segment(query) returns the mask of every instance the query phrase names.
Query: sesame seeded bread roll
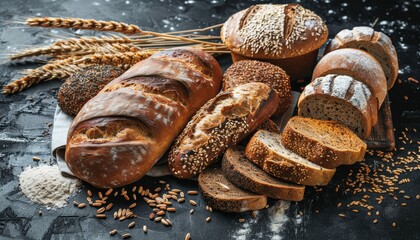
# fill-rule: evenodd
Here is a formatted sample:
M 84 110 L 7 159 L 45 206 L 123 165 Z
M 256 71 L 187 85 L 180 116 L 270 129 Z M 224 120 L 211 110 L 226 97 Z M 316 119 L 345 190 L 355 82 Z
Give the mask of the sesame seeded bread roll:
M 251 59 L 269 62 L 274 64 L 285 70 L 293 80 L 305 77 L 310 76 L 316 61 L 318 50 L 325 42 L 328 36 L 328 30 L 326 25 L 322 19 L 312 11 L 304 8 L 298 4 L 261 4 L 252 6 L 233 15 L 227 20 L 221 30 L 221 39 L 231 51 L 233 62 L 247 59 Z
M 252 137 L 245 150 L 245 154 L 248 159 L 259 166 L 265 171 L 271 175 L 290 182 L 308 186 L 327 185 L 335 173 L 335 169 L 330 169 L 324 168 L 303 158 L 297 154 L 285 148 L 281 140 L 281 135 L 279 134 L 269 132 L 262 130 L 260 130 Z
M 207 205 L 215 209 L 225 212 L 241 212 L 257 210 L 265 208 L 267 204 L 267 198 L 266 196 L 249 192 L 236 186 L 227 179 L 221 169 L 213 168 L 202 171 L 198 178 L 198 183 L 204 198 L 207 202 Z
M 373 96 L 377 99 L 378 105 L 378 111 L 387 94 L 387 84 L 384 72 L 379 62 L 370 54 L 364 51 L 356 49 L 344 48 L 326 54 L 319 62 L 316 66 L 313 73 L 312 80 L 329 74 L 346 75 L 364 83 L 369 89 Z
M 73 74 L 63 83 L 58 92 L 57 101 L 61 109 L 66 113 L 72 115 L 76 115 L 87 101 L 89 100 L 99 93 L 105 85 L 119 76 L 124 72 L 121 68 L 109 65 L 91 65 L 93 66 L 88 66 Z
M 334 121 L 310 119 L 297 116 L 290 119 L 284 129 L 281 135 L 282 142 L 285 147 L 306 159 L 323 167 L 328 168 L 335 168 L 342 164 L 350 165 L 363 160 L 367 147 L 367 145 L 354 133 L 349 129 L 343 125 Z
M 285 182 L 268 174 L 259 167 L 247 159 L 243 151 L 243 148 L 229 148 L 225 153 L 222 162 L 222 169 L 227 179 L 236 185 L 247 190 L 267 196 L 276 199 L 280 199 L 292 201 L 299 201 L 303 199 L 305 187 L 304 186 Z
M 291 92 L 290 79 L 284 70 L 272 64 L 264 62 L 251 60 L 243 60 L 245 61 L 240 61 L 233 64 L 227 69 L 224 75 L 222 88 L 224 90 L 228 90 L 241 84 L 252 82 L 261 82 L 265 83 L 274 89 L 278 94 L 280 100 L 276 111 L 274 116 L 281 116 L 290 107 L 291 101 Z
M 179 136 L 172 147 L 168 157 L 169 169 L 175 177 L 182 178 L 190 178 L 198 174 L 217 160 L 220 155 L 224 153 L 227 148 L 237 144 L 266 120 L 274 113 L 277 108 L 279 100 L 277 93 L 266 84 L 253 82 L 241 85 L 230 90 L 221 92 L 198 111 Z
M 111 188 L 120 187 L 136 181 L 145 175 L 169 148 L 176 137 L 182 130 L 197 110 L 220 91 L 222 78 L 222 72 L 219 64 L 211 55 L 202 51 L 187 49 L 172 49 L 159 52 L 136 64 L 122 75 L 109 83 L 94 97 L 85 104 L 72 122 L 68 132 L 65 159 L 67 165 L 74 175 L 84 181 L 99 188 Z
M 304 117 L 326 120 L 334 120 L 343 124 L 356 133 L 360 138 L 365 139 L 369 137 L 373 126 L 377 123 L 378 113 L 377 102 L 372 95 L 368 87 L 363 83 L 348 76 L 331 74 L 323 77 L 319 77 L 305 87 L 298 101 L 298 115 Z
M 341 31 L 331 40 L 324 53 L 328 53 L 335 50 L 345 48 L 354 48 L 366 51 L 373 55 L 378 60 L 382 67 L 386 76 L 388 90 L 392 88 L 398 76 L 398 58 L 397 53 L 393 45 L 391 40 L 388 36 L 381 32 L 374 31 L 371 27 L 363 26 L 355 27 L 351 30 L 345 29 Z

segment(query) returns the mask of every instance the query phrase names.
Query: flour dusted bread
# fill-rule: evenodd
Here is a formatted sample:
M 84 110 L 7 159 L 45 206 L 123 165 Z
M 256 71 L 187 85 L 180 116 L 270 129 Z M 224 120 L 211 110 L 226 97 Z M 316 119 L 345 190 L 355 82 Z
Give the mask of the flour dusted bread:
M 175 177 L 182 178 L 189 178 L 195 176 L 216 161 L 221 154 L 229 147 L 237 144 L 266 120 L 274 113 L 277 108 L 279 100 L 276 91 L 272 89 L 266 84 L 253 82 L 237 86 L 230 90 L 221 92 L 200 109 L 188 124 L 176 140 L 172 147 L 168 157 L 169 169 Z
M 365 139 L 371 134 L 372 127 L 377 123 L 378 110 L 376 99 L 374 99 L 368 87 L 363 83 L 348 76 L 331 74 L 323 77 L 318 78 L 306 86 L 299 99 L 298 104 L 298 115 L 305 117 L 326 120 L 334 120 L 342 123 L 356 133 L 360 138 Z
M 280 67 L 285 70 L 292 79 L 298 79 L 303 77 L 310 76 L 316 61 L 318 50 L 326 40 L 328 36 L 328 30 L 323 20 L 313 12 L 297 4 L 261 4 L 252 6 L 233 15 L 226 21 L 221 30 L 221 39 L 231 51 L 233 62 L 252 59 L 269 62 Z
M 373 55 L 380 63 L 387 79 L 387 88 L 390 89 L 395 82 L 398 75 L 398 60 L 397 53 L 390 38 L 382 32 L 375 31 L 371 27 L 363 26 L 359 26 L 352 29 L 345 29 L 339 32 L 329 43 L 325 51 L 327 53 L 338 49 L 347 48 L 354 48 L 366 51 Z
M 226 212 L 240 212 L 264 209 L 267 204 L 267 197 L 263 195 L 255 194 L 240 188 L 235 185 L 228 180 L 226 178 L 222 170 L 215 168 L 210 168 L 201 172 L 198 178 L 198 183 L 202 193 L 207 202 L 207 205 L 213 208 Z
M 298 184 L 310 186 L 323 185 L 327 185 L 335 173 L 335 169 L 328 169 L 311 162 L 286 148 L 281 141 L 281 135 L 276 133 L 260 130 L 252 137 L 245 150 L 245 154 L 248 159 L 259 166 L 265 171 L 271 175 L 290 182 Z
M 284 129 L 281 135 L 282 142 L 285 147 L 312 162 L 326 168 L 335 168 L 342 164 L 350 165 L 362 160 L 363 160 L 367 148 L 366 144 L 354 133 L 349 129 L 340 123 L 333 121 L 312 119 L 297 116 L 290 119 Z
M 226 71 L 224 75 L 222 88 L 225 90 L 231 89 L 239 85 L 251 82 L 261 82 L 265 83 L 274 89 L 278 94 L 280 100 L 276 111 L 274 115 L 276 116 L 280 116 L 290 107 L 291 101 L 291 92 L 290 79 L 286 72 L 281 68 L 269 63 L 259 61 L 249 60 L 244 60 L 235 63 L 230 66 Z
M 75 176 L 97 187 L 105 188 L 122 186 L 133 182 L 144 176 L 155 163 L 168 149 L 173 141 L 197 110 L 220 91 L 222 76 L 221 68 L 215 59 L 210 55 L 201 51 L 181 49 L 174 49 L 160 52 L 136 64 L 121 76 L 107 84 L 101 92 L 86 103 L 75 118 L 69 129 L 66 148 L 66 162 L 69 168 Z
M 299 201 L 303 199 L 305 187 L 301 185 L 285 182 L 268 174 L 259 167 L 247 159 L 242 148 L 236 147 L 238 148 L 229 148 L 225 153 L 222 162 L 222 169 L 227 179 L 236 185 L 247 190 L 267 196 L 276 199 L 280 199 L 292 201 Z
M 379 62 L 370 54 L 364 51 L 356 49 L 344 48 L 328 53 L 319 61 L 314 70 L 312 80 L 329 74 L 346 75 L 364 83 L 369 89 L 372 95 L 377 99 L 378 105 L 378 111 L 387 94 L 387 84 L 384 72 Z

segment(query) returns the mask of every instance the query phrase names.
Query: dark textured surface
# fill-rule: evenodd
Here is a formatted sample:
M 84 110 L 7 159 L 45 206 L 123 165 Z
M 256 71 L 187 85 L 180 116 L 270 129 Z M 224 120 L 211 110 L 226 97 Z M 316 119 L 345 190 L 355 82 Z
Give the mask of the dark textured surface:
M 381 205 L 376 204 L 373 193 L 368 201 L 376 208 L 371 212 L 379 211 L 378 224 L 372 224 L 374 217 L 369 217 L 362 208 L 358 214 L 344 206 L 354 200 L 359 200 L 365 193 L 346 192 L 342 185 L 345 180 L 354 179 L 354 175 L 348 176 L 350 171 L 358 171 L 360 164 L 339 168 L 331 184 L 320 191 L 307 187 L 305 200 L 299 203 L 292 202 L 287 214 L 289 218 L 282 232 L 277 234 L 271 231 L 268 211 L 262 209 L 254 220 L 249 213 L 238 214 L 210 213 L 204 209 L 205 203 L 200 195 L 187 198 L 198 200 L 195 208 L 186 203 L 177 206 L 177 212 L 167 215 L 175 224 L 170 228 L 152 222 L 147 218 L 151 210 L 142 202 L 134 211 L 138 216 L 136 228 L 129 230 L 127 225 L 130 221 L 99 220 L 94 217 L 95 209 L 89 207 L 81 210 L 71 206 L 61 209 L 48 211 L 45 207 L 33 204 L 19 191 L 18 176 L 26 166 L 55 163 L 50 155 L 51 127 L 60 80 L 48 83 L 44 83 L 12 96 L 0 95 L 0 239 L 97 239 L 118 238 L 122 235 L 110 238 L 108 232 L 116 227 L 120 233 L 131 232 L 135 239 L 183 239 L 187 232 L 191 232 L 192 239 L 232 239 L 241 232 L 249 239 L 420 239 L 420 205 L 415 196 L 420 193 L 420 179 L 418 171 L 401 174 L 399 179 L 410 178 L 411 182 L 397 185 L 405 194 L 396 194 L 398 201 L 387 194 L 383 194 L 385 199 Z M 100 20 L 114 20 L 137 24 L 142 28 L 161 32 L 202 27 L 225 21 L 229 15 L 254 3 L 216 0 L 205 2 L 189 0 L 172 1 L 164 0 L 159 1 L 103 0 L 92 1 L 2 0 L 0 6 L 0 49 L 2 56 L 22 47 L 50 43 L 51 39 L 42 37 L 48 30 L 39 28 L 22 28 L 12 22 L 30 16 L 52 16 L 94 18 Z M 325 19 L 329 28 L 331 37 L 340 30 L 358 25 L 368 25 L 378 19 L 375 28 L 389 35 L 396 47 L 399 57 L 401 83 L 397 83 L 390 92 L 393 117 L 398 150 L 394 152 L 394 159 L 410 155 L 418 160 L 420 135 L 414 129 L 420 130 L 420 95 L 419 84 L 407 82 L 409 77 L 420 79 L 419 19 L 420 1 L 343 1 L 324 0 L 320 1 L 305 1 L 301 4 L 315 11 Z M 0 86 L 20 76 L 18 71 L 31 65 L 11 65 L 7 63 L 0 65 Z M 172 186 L 187 190 L 198 188 L 195 182 L 177 180 L 171 177 L 164 177 Z M 367 156 L 366 163 L 374 170 L 383 163 L 381 157 Z M 158 179 L 144 178 L 137 183 L 153 188 L 159 185 Z M 219 60 L 225 70 L 230 64 L 230 57 L 220 57 Z M 81 203 L 86 197 L 85 188 L 74 198 Z M 141 227 L 146 224 L 150 230 L 146 235 L 142 232 Z M 39 163 L 32 161 L 34 154 L 43 158 Z M 403 142 L 404 135 L 413 140 L 411 144 Z M 128 207 L 126 203 L 120 201 L 117 207 Z M 197 209 L 193 215 L 188 214 L 191 207 Z M 239 223 L 238 218 L 246 218 L 247 223 Z M 207 216 L 213 217 L 210 223 L 204 222 Z M 347 215 L 344 219 L 337 216 L 340 212 Z M 410 195 L 411 199 L 404 199 L 402 195 Z M 335 207 L 340 201 L 344 207 Z M 63 30 L 50 32 L 63 34 Z M 335 191 L 337 183 L 342 187 Z M 398 225 L 394 228 L 390 225 L 394 222 Z M 399 206 L 406 201 L 407 207 Z M 412 168 L 420 165 L 411 163 Z M 38 216 L 39 209 L 44 213 Z M 80 34 L 89 33 L 81 30 Z

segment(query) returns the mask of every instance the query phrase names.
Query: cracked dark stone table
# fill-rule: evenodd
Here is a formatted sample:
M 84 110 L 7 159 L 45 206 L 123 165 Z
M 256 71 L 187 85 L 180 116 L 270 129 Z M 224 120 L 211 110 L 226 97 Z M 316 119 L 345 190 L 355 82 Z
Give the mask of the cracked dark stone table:
M 61 82 L 57 80 L 40 84 L 15 95 L 7 96 L 0 94 L 0 239 L 113 239 L 121 237 L 120 233 L 130 232 L 134 239 L 184 239 L 185 233 L 190 232 L 192 239 L 420 239 L 420 204 L 416 197 L 420 192 L 419 164 L 411 164 L 416 170 L 401 174 L 399 179 L 408 178 L 410 182 L 397 185 L 405 194 L 395 193 L 396 199 L 387 193 L 381 205 L 374 198 L 378 196 L 372 193 L 368 201 L 374 208 L 372 215 L 378 210 L 381 216 L 369 216 L 364 208 L 357 214 L 345 205 L 362 198 L 364 192 L 354 194 L 343 187 L 344 181 L 355 178 L 348 173 L 357 172 L 361 164 L 339 168 L 331 184 L 321 190 L 308 187 L 303 202 L 292 202 L 285 214 L 288 218 L 280 232 L 272 231 L 268 210 L 261 210 L 254 219 L 249 213 L 233 214 L 206 211 L 202 195 L 188 197 L 197 201 L 196 212 L 191 215 L 188 211 L 193 207 L 186 203 L 177 205 L 177 212 L 168 215 L 175 225 L 168 227 L 152 222 L 147 217 L 152 210 L 143 203 L 134 210 L 140 217 L 133 220 L 138 223 L 134 229 L 128 229 L 126 221 L 116 221 L 109 217 L 104 220 L 96 219 L 94 208 L 79 209 L 71 205 L 61 209 L 49 210 L 43 206 L 31 203 L 19 190 L 18 177 L 25 167 L 55 163 L 50 155 L 51 125 L 56 104 L 56 95 Z M 2 60 L 0 67 L 0 86 L 19 77 L 22 69 L 35 67 L 36 64 L 10 64 L 4 60 L 7 53 L 26 47 L 51 43 L 51 39 L 43 37 L 49 30 L 38 28 L 25 28 L 15 23 L 31 16 L 51 16 L 92 18 L 100 20 L 113 20 L 136 24 L 144 29 L 162 32 L 203 27 L 223 22 L 232 14 L 257 2 L 217 0 L 208 1 L 188 0 L 135 1 L 131 0 L 58 1 L 52 0 L 1 0 L 0 5 L 0 48 Z M 411 156 L 418 160 L 420 135 L 414 129 L 420 130 L 420 85 L 408 78 L 420 79 L 419 19 L 420 1 L 349 1 L 318 0 L 314 1 L 298 1 L 304 6 L 315 11 L 325 19 L 330 31 L 330 38 L 342 29 L 360 25 L 369 25 L 375 23 L 374 29 L 382 31 L 390 36 L 398 52 L 400 67 L 399 81 L 390 92 L 390 96 L 396 140 L 395 160 Z M 164 179 L 173 187 L 185 190 L 198 189 L 196 182 L 178 180 L 171 177 L 154 178 L 146 177 L 138 182 L 150 188 L 159 187 L 158 179 Z M 393 163 L 384 163 L 381 157 L 367 155 L 365 162 L 373 171 L 383 164 L 388 167 Z M 86 201 L 86 184 L 81 191 L 68 201 Z M 217 58 L 225 70 L 231 64 L 229 56 L 222 56 Z M 109 237 L 109 231 L 115 228 L 121 230 L 117 236 Z M 127 207 L 125 202 L 119 200 L 114 208 Z M 145 235 L 141 228 L 146 224 L 150 230 Z M 31 160 L 34 155 L 40 156 L 42 160 L 38 162 Z M 404 135 L 412 140 L 412 144 L 404 142 Z M 50 30 L 54 34 L 62 34 L 66 31 Z M 211 222 L 204 221 L 208 216 L 212 218 Z M 244 223 L 239 222 L 240 217 L 246 219 Z M 403 202 L 407 203 L 406 207 L 400 206 Z M 340 213 L 347 217 L 339 218 Z M 86 34 L 79 30 L 77 34 Z M 411 197 L 405 200 L 404 195 Z M 337 207 L 340 202 L 343 206 Z

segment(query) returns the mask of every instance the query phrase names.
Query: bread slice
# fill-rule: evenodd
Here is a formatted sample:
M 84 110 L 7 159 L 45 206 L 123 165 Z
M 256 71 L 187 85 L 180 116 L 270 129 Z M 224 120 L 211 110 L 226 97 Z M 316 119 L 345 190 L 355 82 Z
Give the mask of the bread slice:
M 319 120 L 296 116 L 290 119 L 282 133 L 282 142 L 285 147 L 314 163 L 327 168 L 335 168 L 340 165 L 344 164 L 349 165 L 354 163 L 363 159 L 367 148 L 367 145 L 354 133 L 342 124 L 335 121 Z
M 257 210 L 265 208 L 267 204 L 267 197 L 263 195 L 260 195 L 246 191 L 236 186 L 228 180 L 226 178 L 223 172 L 220 168 L 209 168 L 200 173 L 198 180 L 199 186 L 204 197 L 207 201 L 208 206 L 226 212 L 241 212 L 253 210 Z
M 222 162 L 222 169 L 227 179 L 236 185 L 240 187 L 256 193 L 262 194 L 275 199 L 280 199 L 294 201 L 299 201 L 303 199 L 305 187 L 304 186 L 285 182 L 268 174 L 259 167 L 247 159 L 241 147 L 236 149 L 230 148 L 225 153 Z
M 299 99 L 298 104 L 298 113 L 300 116 L 325 120 L 334 120 L 342 123 L 356 133 L 360 138 L 365 139 L 370 135 L 372 128 L 377 122 L 378 115 L 376 101 L 365 84 L 348 76 L 331 74 L 326 76 L 315 79 L 313 82 L 306 86 Z
M 365 26 L 358 26 L 360 27 L 355 27 L 351 30 L 345 29 L 339 32 L 329 43 L 325 51 L 327 53 L 338 49 L 347 48 L 357 48 L 368 52 L 374 56 L 378 60 L 382 67 L 386 76 L 388 89 L 392 88 L 398 75 L 398 60 L 397 53 L 390 38 L 382 32 L 376 32 L 373 28 Z
M 287 181 L 308 186 L 325 185 L 329 183 L 335 172 L 335 169 L 330 169 L 324 168 L 303 158 L 300 156 L 284 147 L 281 141 L 281 135 L 262 130 L 260 130 L 252 137 L 245 150 L 245 154 L 247 158 L 259 166 L 269 174 Z

